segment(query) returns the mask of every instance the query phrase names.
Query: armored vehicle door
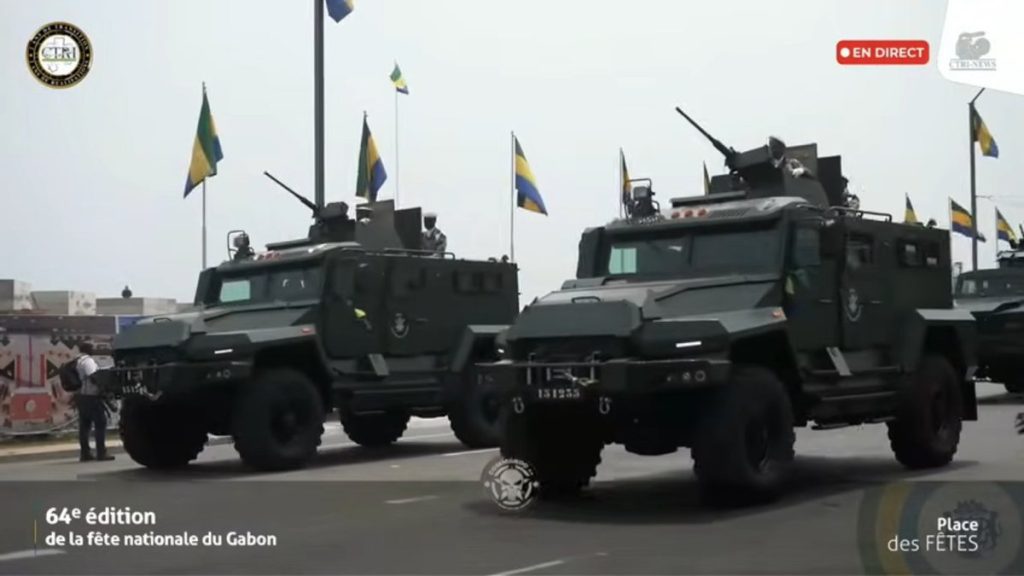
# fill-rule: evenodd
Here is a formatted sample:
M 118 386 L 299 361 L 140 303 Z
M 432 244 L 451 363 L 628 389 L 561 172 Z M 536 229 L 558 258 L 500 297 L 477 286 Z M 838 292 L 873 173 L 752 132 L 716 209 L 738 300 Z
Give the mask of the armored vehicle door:
M 439 258 L 394 256 L 389 259 L 387 285 L 387 324 L 384 328 L 387 353 L 393 356 L 428 354 L 447 349 L 451 345 L 444 332 L 444 323 L 455 311 L 449 310 L 451 286 L 443 281 L 448 277 L 444 273 L 450 266 L 449 262 Z
M 849 218 L 846 222 L 845 247 L 842 269 L 840 275 L 839 300 L 842 316 L 843 347 L 850 350 L 864 350 L 886 345 L 889 337 L 888 333 L 890 304 L 887 292 L 888 274 L 891 270 L 883 244 L 869 221 L 861 221 Z
M 822 220 L 814 219 L 795 222 L 791 228 L 785 282 L 785 307 L 790 340 L 796 351 L 813 351 L 840 344 L 840 312 L 837 297 L 838 270 L 841 259 L 842 236 L 840 230 L 828 229 L 822 230 Z
M 351 358 L 382 352 L 382 332 L 388 329 L 384 318 L 383 301 L 384 271 L 379 260 L 362 258 L 341 257 L 333 260 L 329 267 L 330 275 L 324 300 L 321 330 L 323 343 L 327 355 L 332 358 Z

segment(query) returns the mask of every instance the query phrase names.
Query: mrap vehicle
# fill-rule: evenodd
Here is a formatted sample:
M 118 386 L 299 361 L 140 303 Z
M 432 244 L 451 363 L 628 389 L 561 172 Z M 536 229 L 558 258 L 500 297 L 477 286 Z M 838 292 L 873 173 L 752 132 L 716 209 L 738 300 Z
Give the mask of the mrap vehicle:
M 475 364 L 493 355 L 495 335 L 513 320 L 518 311 L 517 275 L 514 263 L 454 259 L 453 255 L 420 252 L 420 208 L 395 210 L 391 201 L 360 205 L 356 218 L 350 218 L 345 203 L 329 204 L 321 211 L 307 201 L 317 219 L 306 239 L 269 245 L 266 252 L 253 255 L 245 244 L 243 255 L 201 272 L 195 296 L 197 311 L 147 319 L 117 336 L 112 347 L 115 365 L 102 380 L 110 391 L 124 399 L 120 425 L 124 448 L 135 461 L 152 469 L 185 466 L 201 452 L 210 434 L 231 436 L 243 461 L 257 469 L 274 470 L 299 467 L 314 455 L 320 443 L 326 414 L 336 408 L 347 436 L 362 446 L 386 446 L 401 437 L 411 416 L 429 417 L 448 416 L 456 436 L 469 447 L 497 445 L 499 403 L 476 384 Z
M 997 256 L 998 267 L 961 273 L 956 280 L 955 298 L 957 306 L 970 311 L 976 318 L 978 325 L 978 377 L 1003 383 L 1007 391 L 1013 393 L 1024 393 L 1024 298 L 1024 250 L 1018 245 L 1011 250 L 1000 252 Z
M 702 131 L 724 154 L 731 173 L 714 178 L 709 195 L 677 199 L 661 210 L 648 186 L 633 188 L 626 203 L 629 217 L 582 233 L 576 278 L 527 307 L 502 338 L 502 359 L 480 366 L 486 377 L 506 391 L 510 408 L 501 447 L 503 455 L 530 463 L 543 495 L 578 492 L 594 476 L 604 444 L 617 443 L 636 455 L 663 455 L 689 446 L 702 492 L 718 502 L 750 502 L 779 496 L 794 460 L 794 427 L 813 425 L 817 430 L 885 421 L 895 458 L 910 469 L 943 466 L 954 458 L 963 420 L 976 419 L 974 321 L 968 312 L 953 309 L 948 232 L 893 222 L 891 216 L 849 208 L 839 157 L 817 158 L 816 145 L 788 148 L 778 139 L 740 154 Z

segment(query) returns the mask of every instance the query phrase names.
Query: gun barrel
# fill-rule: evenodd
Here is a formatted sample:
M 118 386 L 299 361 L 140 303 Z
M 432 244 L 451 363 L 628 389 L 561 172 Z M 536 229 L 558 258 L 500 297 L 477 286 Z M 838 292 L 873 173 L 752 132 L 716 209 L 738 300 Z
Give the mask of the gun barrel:
M 708 139 L 715 148 L 729 161 L 737 154 L 732 148 L 728 147 L 711 135 L 705 130 L 679 107 L 678 106 L 674 109 L 681 115 L 697 130 L 707 139 Z
M 264 175 L 280 186 L 292 195 L 312 211 L 315 218 L 319 215 L 319 209 L 315 204 L 303 196 L 286 185 L 268 172 L 264 170 Z

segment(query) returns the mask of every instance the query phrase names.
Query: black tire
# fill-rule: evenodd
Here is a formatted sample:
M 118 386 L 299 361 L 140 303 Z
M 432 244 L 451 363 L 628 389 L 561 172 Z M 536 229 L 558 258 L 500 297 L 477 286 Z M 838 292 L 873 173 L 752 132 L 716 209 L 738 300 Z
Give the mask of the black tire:
M 448 415 L 452 431 L 458 440 L 468 448 L 487 448 L 499 446 L 504 428 L 507 406 L 496 387 L 485 385 L 477 381 L 475 370 L 469 370 L 463 382 L 464 387 L 460 398 L 450 409 Z
M 357 414 L 342 412 L 340 418 L 341 423 L 346 433 L 351 440 L 362 446 L 374 448 L 387 446 L 394 443 L 403 435 L 410 417 L 407 413 L 396 412 Z
M 947 465 L 956 453 L 962 428 L 963 400 L 956 373 L 948 361 L 940 356 L 930 355 L 923 359 L 917 371 L 909 376 L 901 393 L 901 401 L 895 421 L 888 423 L 888 435 L 893 452 L 900 463 L 911 469 L 924 469 Z
M 604 444 L 589 415 L 574 415 L 551 413 L 545 413 L 541 410 L 520 415 L 510 414 L 505 418 L 505 429 L 501 441 L 501 452 L 503 457 L 525 461 L 532 467 L 539 483 L 539 493 L 541 497 L 552 498 L 571 496 L 580 492 L 596 474 Z
M 789 481 L 793 468 L 795 435 L 791 402 L 785 387 L 772 371 L 758 366 L 738 365 L 733 370 L 730 382 L 719 389 L 710 391 L 707 409 L 699 422 L 691 453 L 694 461 L 694 470 L 704 496 L 716 504 L 741 505 L 767 502 L 779 497 Z
M 187 412 L 184 406 L 157 403 L 140 396 L 128 396 L 123 400 L 119 418 L 119 433 L 125 451 L 134 461 L 147 468 L 163 470 L 183 467 L 195 459 L 203 449 L 208 439 L 208 435 Z
M 239 388 L 232 424 L 235 447 L 244 462 L 253 468 L 270 471 L 300 468 L 315 455 L 323 433 L 324 410 L 321 396 L 312 381 L 304 373 L 288 368 L 276 368 L 257 373 L 253 380 Z

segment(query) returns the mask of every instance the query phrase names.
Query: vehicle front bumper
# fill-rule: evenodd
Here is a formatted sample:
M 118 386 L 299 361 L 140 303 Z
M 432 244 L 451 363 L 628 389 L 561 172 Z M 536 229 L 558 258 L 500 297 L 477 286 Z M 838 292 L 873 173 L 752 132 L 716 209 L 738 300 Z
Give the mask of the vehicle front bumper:
M 224 383 L 247 378 L 252 374 L 252 363 L 245 361 L 211 361 L 207 362 L 175 362 L 143 366 L 117 367 L 101 370 L 98 374 L 97 380 L 103 392 L 117 396 L 136 394 L 154 396 L 187 392 L 199 386 Z
M 481 374 L 511 397 L 518 397 L 527 402 L 538 402 L 635 396 L 677 391 L 693 390 L 721 385 L 729 380 L 732 363 L 725 359 L 694 358 L 690 359 L 616 359 L 599 362 L 546 362 L 505 360 L 497 362 L 477 365 Z

